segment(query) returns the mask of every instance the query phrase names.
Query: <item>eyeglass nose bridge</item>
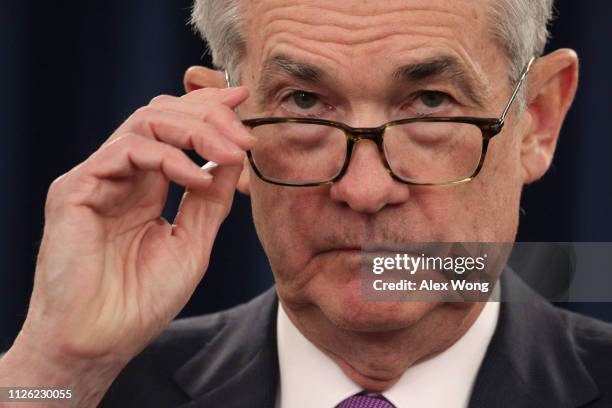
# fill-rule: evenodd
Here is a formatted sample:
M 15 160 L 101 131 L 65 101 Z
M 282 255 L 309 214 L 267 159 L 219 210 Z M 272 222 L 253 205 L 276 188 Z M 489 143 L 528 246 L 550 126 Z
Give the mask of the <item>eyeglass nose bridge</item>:
M 344 129 L 350 143 L 354 144 L 361 140 L 370 140 L 380 147 L 382 144 L 385 127 L 379 127 L 375 128 L 354 128 Z
M 353 128 L 347 127 L 343 129 L 347 137 L 347 150 L 346 154 L 347 156 L 343 167 L 337 177 L 336 180 L 341 178 L 346 172 L 350 164 L 352 155 L 357 143 L 362 140 L 371 140 L 377 147 L 378 154 L 386 172 L 393 178 L 395 179 L 396 177 L 391 170 L 389 163 L 385 155 L 383 144 L 384 143 L 383 139 L 386 128 L 386 126 L 379 126 L 381 127 L 369 128 Z

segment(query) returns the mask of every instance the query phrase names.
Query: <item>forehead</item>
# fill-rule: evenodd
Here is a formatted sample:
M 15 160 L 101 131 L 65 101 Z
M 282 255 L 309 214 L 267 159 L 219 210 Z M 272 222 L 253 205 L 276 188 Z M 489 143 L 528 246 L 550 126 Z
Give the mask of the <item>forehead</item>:
M 431 0 L 427 1 L 407 0 L 362 1 L 352 0 L 321 1 L 315 0 L 259 0 L 243 2 L 243 12 L 247 41 L 247 64 L 254 65 L 255 71 L 276 54 L 287 55 L 308 60 L 337 71 L 348 70 L 352 75 L 359 76 L 360 72 L 371 76 L 372 72 L 391 70 L 398 64 L 442 54 L 452 56 L 466 65 L 473 73 L 484 72 L 487 59 L 495 59 L 500 49 L 494 43 L 489 33 L 487 14 L 487 0 Z

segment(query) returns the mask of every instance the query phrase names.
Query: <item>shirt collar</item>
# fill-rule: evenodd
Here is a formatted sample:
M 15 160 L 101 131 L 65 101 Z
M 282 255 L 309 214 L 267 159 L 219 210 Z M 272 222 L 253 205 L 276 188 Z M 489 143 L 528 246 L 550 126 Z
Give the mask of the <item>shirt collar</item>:
M 499 302 L 487 302 L 476 321 L 460 339 L 451 346 L 434 357 L 410 367 L 402 376 L 398 382 L 382 394 L 398 408 L 418 407 L 425 408 L 463 408 L 467 407 L 477 373 L 497 324 L 499 312 Z M 305 338 L 288 317 L 281 304 L 278 308 L 277 319 L 277 339 L 280 375 L 279 395 L 277 401 L 277 408 L 309 408 L 313 407 L 332 408 L 348 397 L 363 390 L 345 375 L 336 363 Z

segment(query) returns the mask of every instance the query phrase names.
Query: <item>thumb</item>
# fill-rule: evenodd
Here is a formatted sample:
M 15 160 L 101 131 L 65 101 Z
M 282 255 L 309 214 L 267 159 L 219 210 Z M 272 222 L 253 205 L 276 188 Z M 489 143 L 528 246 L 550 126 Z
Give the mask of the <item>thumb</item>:
M 242 165 L 222 166 L 211 166 L 210 162 L 205 167 L 215 167 L 210 171 L 213 176 L 213 181 L 209 186 L 202 189 L 187 189 L 183 196 L 174 224 L 173 235 L 180 239 L 180 245 L 184 248 L 190 248 L 189 254 L 193 254 L 199 277 L 203 274 L 209 259 L 211 250 L 219 228 L 221 224 L 230 212 L 239 177 L 242 169 Z

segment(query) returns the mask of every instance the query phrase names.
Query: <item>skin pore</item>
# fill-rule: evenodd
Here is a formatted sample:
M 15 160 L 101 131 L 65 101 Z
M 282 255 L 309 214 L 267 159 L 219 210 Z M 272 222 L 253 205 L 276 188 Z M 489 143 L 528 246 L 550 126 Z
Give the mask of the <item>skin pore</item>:
M 504 131 L 492 140 L 482 173 L 470 183 L 440 187 L 416 187 L 395 182 L 385 170 L 374 143 L 363 140 L 356 145 L 347 174 L 335 185 L 312 188 L 286 188 L 262 182 L 245 166 L 239 187 L 251 195 L 255 225 L 275 276 L 278 295 L 287 314 L 300 332 L 341 367 L 346 375 L 366 390 L 383 391 L 393 385 L 407 368 L 442 351 L 460 338 L 478 317 L 484 303 L 366 302 L 361 300 L 359 272 L 360 248 L 366 244 L 414 242 L 514 242 L 522 186 L 542 176 L 550 164 L 561 123 L 576 89 L 577 59 L 574 53 L 565 49 L 536 62 L 529 79 L 529 104 L 525 112 L 510 111 Z M 250 88 L 252 96 L 239 108 L 242 118 L 273 116 L 305 116 L 341 121 L 355 127 L 377 126 L 391 120 L 421 115 L 498 117 L 512 90 L 504 49 L 491 38 L 486 13 L 487 1 L 319 1 L 279 0 L 275 1 L 248 1 L 242 4 L 248 51 L 241 65 L 241 83 Z M 447 70 L 403 69 L 434 61 L 451 61 Z M 208 85 L 193 71 L 186 76 L 187 88 Z

